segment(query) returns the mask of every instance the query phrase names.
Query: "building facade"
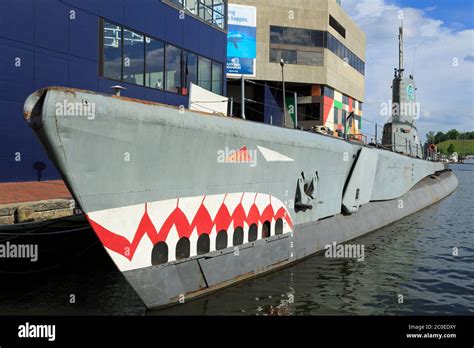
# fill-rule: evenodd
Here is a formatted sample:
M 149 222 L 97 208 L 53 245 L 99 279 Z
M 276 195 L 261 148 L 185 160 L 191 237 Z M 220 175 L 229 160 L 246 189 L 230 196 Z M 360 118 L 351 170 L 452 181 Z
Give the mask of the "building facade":
M 365 34 L 335 0 L 288 0 L 284 1 L 262 0 L 232 0 L 229 9 L 235 4 L 256 7 L 256 64 L 253 76 L 248 76 L 245 85 L 245 117 L 258 121 L 281 125 L 283 121 L 283 77 L 280 62 L 284 60 L 284 75 L 287 106 L 291 104 L 291 99 L 296 92 L 297 98 L 298 127 L 309 129 L 315 126 L 326 126 L 335 134 L 345 133 L 350 137 L 361 140 L 362 116 L 362 103 L 364 99 L 365 49 Z M 240 113 L 241 83 L 236 75 L 228 75 L 228 92 L 235 102 L 234 113 Z M 238 37 L 240 33 L 234 32 L 232 37 Z
M 0 182 L 59 179 L 59 175 L 22 117 L 23 104 L 27 96 L 35 90 L 50 86 L 63 86 L 113 94 L 111 87 L 118 84 L 126 88 L 122 95 L 129 97 L 176 105 L 188 106 L 188 86 L 192 82 L 220 94 L 226 94 L 225 72 L 227 0 L 1 0 L 0 8 Z

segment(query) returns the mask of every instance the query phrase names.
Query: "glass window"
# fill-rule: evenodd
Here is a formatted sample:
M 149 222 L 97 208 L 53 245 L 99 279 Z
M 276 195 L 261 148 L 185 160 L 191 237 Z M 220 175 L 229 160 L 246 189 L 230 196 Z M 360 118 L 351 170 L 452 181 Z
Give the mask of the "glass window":
M 299 105 L 298 108 L 302 107 L 302 120 L 305 121 L 319 121 L 321 117 L 321 110 L 320 103 L 313 103 L 311 104 L 307 104 Z
M 161 41 L 146 37 L 146 81 L 145 86 L 158 89 L 164 89 L 164 43 Z
M 331 98 L 334 99 L 334 90 L 331 88 L 327 86 L 323 86 L 323 95 Z
M 166 87 L 166 91 L 177 93 L 180 93 L 181 85 L 181 49 L 167 43 L 166 48 L 165 57 L 166 76 L 165 81 Z
M 198 84 L 202 87 L 208 90 L 211 90 L 211 60 L 207 59 L 203 57 L 199 57 L 199 65 L 198 80 Z
M 288 49 L 287 50 L 276 48 L 276 45 L 294 45 L 302 47 L 315 47 L 326 48 L 336 55 L 362 74 L 364 74 L 364 63 L 342 43 L 333 35 L 326 31 L 304 29 L 275 26 L 270 26 L 270 62 L 278 62 L 283 58 L 288 64 L 295 64 L 314 65 L 319 66 L 324 64 L 321 53 L 316 53 L 312 54 L 299 49 L 294 50 Z
M 336 39 L 337 51 L 337 55 L 342 59 L 344 59 L 344 46 L 337 40 Z
M 313 30 L 311 34 L 311 46 L 316 47 L 324 47 L 324 42 L 323 38 L 324 36 L 324 32 L 315 30 Z
M 219 28 L 224 29 L 226 24 L 225 17 L 225 4 L 224 0 L 214 0 L 213 6 L 214 14 L 214 24 L 218 26 Z
M 198 14 L 198 0 L 186 0 L 185 6 L 186 10 L 187 10 L 193 14 L 196 15 Z
M 171 4 L 177 7 L 185 10 L 191 14 L 204 20 L 213 26 L 221 29 L 225 29 L 226 23 L 226 6 L 227 0 L 160 0 L 163 2 Z
M 270 49 L 270 62 L 275 63 L 280 63 L 281 59 L 283 59 L 284 60 L 286 64 L 297 64 L 298 60 L 297 61 L 298 52 L 295 50 L 286 50 Z
M 327 47 L 331 52 L 336 53 L 335 40 L 333 36 L 329 33 L 326 33 L 327 39 Z
M 144 83 L 144 36 L 129 30 L 123 28 L 123 81 L 129 83 L 143 85 Z
M 201 18 L 212 25 L 213 17 L 212 4 L 212 0 L 199 0 L 198 14 L 200 18 Z
M 298 29 L 292 28 L 283 28 L 283 43 L 285 44 L 289 44 L 298 45 Z
M 217 62 L 212 62 L 212 92 L 217 94 L 222 95 L 223 73 L 223 69 L 222 64 L 216 63 Z
M 297 64 L 297 51 L 295 50 L 279 50 L 280 54 L 280 58 L 276 61 L 278 62 L 282 59 L 288 64 Z
M 270 49 L 270 62 L 275 63 L 277 63 L 279 60 L 279 50 L 275 49 Z
M 298 34 L 298 45 L 303 46 L 307 46 L 307 47 L 312 45 L 311 40 L 311 30 L 301 29 L 299 29 L 297 30 Z
M 225 10 L 225 4 L 224 0 L 214 0 L 213 7 L 214 11 L 216 11 L 222 14 L 224 14 Z
M 110 79 L 121 80 L 122 76 L 122 31 L 120 27 L 112 23 L 104 22 L 103 41 L 103 76 Z
M 345 46 L 341 44 L 342 48 L 342 59 L 345 60 L 348 58 L 347 47 L 345 47 Z
M 354 54 L 350 51 L 349 52 L 349 64 L 353 67 L 355 67 L 355 61 L 354 57 L 355 58 Z
M 280 44 L 283 43 L 283 29 L 282 27 L 272 26 L 270 28 L 270 43 L 276 44 Z
M 214 20 L 213 20 L 215 25 L 222 29 L 226 28 L 225 27 L 225 24 L 224 15 L 218 12 L 214 11 Z
M 197 76 L 198 60 L 197 55 L 189 52 L 184 52 L 183 57 L 183 63 L 184 67 L 183 70 L 185 81 L 185 85 L 184 87 L 189 89 L 190 85 L 190 83 L 197 84 Z
M 183 5 L 183 1 L 185 0 L 168 0 L 171 2 L 175 4 L 180 7 L 184 6 Z
M 324 57 L 323 53 L 312 52 L 298 51 L 297 52 L 297 64 L 301 65 L 322 66 L 323 66 L 324 62 Z

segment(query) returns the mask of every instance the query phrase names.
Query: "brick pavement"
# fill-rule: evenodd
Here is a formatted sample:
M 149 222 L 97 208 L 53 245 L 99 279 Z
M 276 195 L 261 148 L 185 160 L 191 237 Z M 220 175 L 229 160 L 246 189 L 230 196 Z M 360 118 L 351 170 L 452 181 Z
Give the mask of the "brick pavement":
M 31 182 L 0 183 L 0 205 L 18 203 L 27 202 L 31 202 L 54 199 L 69 199 L 72 197 L 70 193 L 62 180 L 57 180 L 53 181 Z

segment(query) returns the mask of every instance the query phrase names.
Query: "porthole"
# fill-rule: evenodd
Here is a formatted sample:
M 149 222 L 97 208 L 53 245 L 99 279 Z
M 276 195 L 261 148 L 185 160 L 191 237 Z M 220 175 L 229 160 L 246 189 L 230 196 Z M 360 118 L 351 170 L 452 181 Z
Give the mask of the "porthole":
M 226 231 L 222 230 L 217 234 L 216 243 L 216 250 L 221 250 L 227 248 L 228 239 Z
M 279 220 L 278 218 L 275 224 L 275 235 L 279 235 L 283 234 L 283 220 L 280 218 Z
M 190 256 L 190 242 L 188 238 L 184 237 L 178 241 L 178 242 L 176 246 L 176 260 L 180 260 L 182 259 L 189 258 Z
M 262 232 L 262 239 L 263 239 L 267 238 L 271 236 L 271 225 L 269 221 L 265 221 L 263 225 Z
M 210 238 L 208 234 L 201 234 L 198 239 L 197 246 L 197 254 L 200 255 L 209 253 L 210 249 Z
M 237 227 L 234 232 L 233 239 L 233 246 L 238 246 L 243 244 L 244 237 L 243 228 L 241 227 Z
M 164 242 L 160 242 L 155 245 L 154 246 L 152 250 L 152 260 L 151 262 L 153 266 L 160 265 L 168 262 L 168 247 L 166 243 Z
M 258 226 L 256 224 L 252 224 L 249 229 L 249 242 L 253 242 L 257 240 L 258 234 Z

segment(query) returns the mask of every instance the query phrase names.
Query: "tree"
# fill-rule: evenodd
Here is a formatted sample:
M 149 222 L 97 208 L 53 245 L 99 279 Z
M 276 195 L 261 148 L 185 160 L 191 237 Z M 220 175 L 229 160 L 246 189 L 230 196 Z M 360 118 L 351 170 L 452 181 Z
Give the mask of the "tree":
M 453 129 L 451 130 L 446 133 L 447 139 L 452 140 L 456 140 L 458 139 L 460 134 L 456 129 Z
M 447 151 L 448 154 L 450 155 L 456 151 L 455 148 L 454 144 L 451 143 L 448 148 Z
M 446 140 L 447 140 L 447 138 L 443 132 L 438 132 L 435 136 L 435 144 L 438 144 Z
M 426 136 L 428 144 L 435 144 L 435 133 L 432 131 L 430 131 Z

